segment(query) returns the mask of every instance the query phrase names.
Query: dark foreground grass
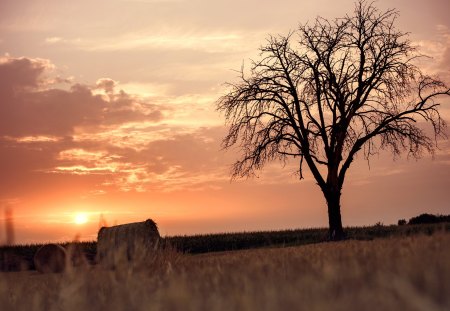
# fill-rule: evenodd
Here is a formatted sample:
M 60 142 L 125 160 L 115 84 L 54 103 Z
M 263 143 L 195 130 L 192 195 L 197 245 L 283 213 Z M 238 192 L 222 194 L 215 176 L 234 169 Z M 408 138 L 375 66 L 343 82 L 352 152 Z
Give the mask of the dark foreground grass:
M 210 234 L 185 236 L 174 236 L 164 237 L 161 242 L 163 248 L 168 246 L 182 253 L 193 254 L 272 247 L 296 246 L 323 242 L 327 240 L 327 229 L 323 228 L 314 228 L 312 229 L 305 229 L 270 231 L 227 233 Z M 364 227 L 350 227 L 346 228 L 346 232 L 348 240 L 372 240 L 376 238 L 405 237 L 421 234 L 430 235 L 436 232 L 450 232 L 450 222 L 445 223 L 433 224 L 407 225 L 399 226 L 393 225 L 387 226 L 379 225 Z M 42 244 L 32 244 L 30 245 L 4 246 L 0 248 L 0 271 L 11 271 L 34 270 L 33 257 L 37 250 Z M 96 254 L 96 242 L 76 242 L 76 247 L 83 251 L 89 263 L 94 263 Z M 67 247 L 72 243 L 63 243 L 62 246 Z

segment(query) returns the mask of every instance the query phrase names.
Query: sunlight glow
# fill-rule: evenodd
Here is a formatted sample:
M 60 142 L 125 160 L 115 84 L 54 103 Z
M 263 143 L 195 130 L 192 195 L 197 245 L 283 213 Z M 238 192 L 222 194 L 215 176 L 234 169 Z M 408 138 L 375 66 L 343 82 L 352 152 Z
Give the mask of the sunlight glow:
M 74 219 L 74 223 L 78 225 L 84 224 L 88 222 L 88 215 L 85 213 L 76 213 Z

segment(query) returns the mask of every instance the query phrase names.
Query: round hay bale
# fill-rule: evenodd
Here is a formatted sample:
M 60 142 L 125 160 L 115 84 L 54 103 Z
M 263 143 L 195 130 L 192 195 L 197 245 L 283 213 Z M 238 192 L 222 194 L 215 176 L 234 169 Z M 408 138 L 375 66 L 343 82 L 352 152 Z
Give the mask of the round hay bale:
M 55 244 L 47 244 L 38 249 L 34 257 L 34 263 L 36 270 L 42 273 L 59 273 L 64 271 L 66 266 L 66 261 L 67 255 L 66 251 L 62 246 Z
M 110 227 L 103 227 L 98 231 L 97 252 L 97 261 L 100 262 L 106 266 L 114 267 L 117 261 L 123 260 L 128 261 L 132 261 L 140 255 L 142 255 L 147 252 L 154 252 L 157 248 L 160 237 L 156 223 L 150 219 L 145 220 L 147 221 L 126 224 Z

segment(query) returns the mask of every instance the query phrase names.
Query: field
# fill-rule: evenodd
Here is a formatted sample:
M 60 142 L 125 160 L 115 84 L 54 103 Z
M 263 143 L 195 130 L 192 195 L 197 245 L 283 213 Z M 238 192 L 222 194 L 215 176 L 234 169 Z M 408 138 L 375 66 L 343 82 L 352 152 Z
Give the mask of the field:
M 443 229 L 414 234 L 397 234 L 384 238 L 317 243 L 297 246 L 276 247 L 195 254 L 184 253 L 169 248 L 144 260 L 122 265 L 112 271 L 106 270 L 97 265 L 70 269 L 65 274 L 40 274 L 34 271 L 10 272 L 0 273 L 0 310 L 428 310 L 450 310 L 450 231 Z
M 198 254 L 222 251 L 226 251 L 273 247 L 297 246 L 323 242 L 327 240 L 327 229 L 323 228 L 313 228 L 309 229 L 303 229 L 272 231 L 225 233 L 209 234 L 185 236 L 170 236 L 162 238 L 161 245 L 167 245 L 185 254 Z M 397 226 L 395 225 L 385 226 L 381 224 L 365 227 L 350 227 L 346 228 L 347 237 L 350 239 L 363 240 L 371 240 L 377 238 L 399 237 L 410 236 L 420 234 L 425 234 L 429 235 L 441 231 L 450 232 L 450 222 L 434 223 Z M 0 271 L 19 271 L 23 270 L 34 269 L 33 257 L 38 248 L 44 244 L 32 244 L 30 245 L 22 245 L 6 246 L 0 247 Z M 96 255 L 96 241 L 91 242 L 75 242 L 73 245 L 82 250 L 89 261 L 93 263 Z M 67 248 L 73 243 L 63 243 L 61 245 Z

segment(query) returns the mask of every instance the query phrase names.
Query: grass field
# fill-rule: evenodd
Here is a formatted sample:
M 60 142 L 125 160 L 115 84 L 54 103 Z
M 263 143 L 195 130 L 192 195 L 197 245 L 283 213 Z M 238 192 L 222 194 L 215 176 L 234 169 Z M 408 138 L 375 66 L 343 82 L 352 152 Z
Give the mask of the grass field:
M 121 265 L 112 272 L 97 266 L 72 269 L 63 274 L 39 274 L 34 271 L 0 273 L 0 310 L 425 310 L 450 310 L 450 233 L 444 229 L 433 233 L 396 236 L 370 240 L 349 240 L 341 242 L 311 244 L 307 245 L 206 253 L 194 255 L 168 249 L 145 260 Z
M 226 233 L 209 234 L 185 236 L 174 236 L 164 237 L 161 241 L 162 245 L 167 245 L 185 254 L 196 254 L 225 251 L 273 247 L 297 246 L 323 242 L 328 238 L 327 229 L 323 228 L 313 228 L 311 229 L 304 229 L 269 231 Z M 385 226 L 380 224 L 366 227 L 350 227 L 346 228 L 346 232 L 349 239 L 364 240 L 371 240 L 376 238 L 399 237 L 411 236 L 419 234 L 424 234 L 429 235 L 435 232 L 450 232 L 450 222 L 436 223 L 398 226 L 394 225 Z M 42 244 L 33 244 L 31 245 L 22 245 L 6 246 L 0 247 L 0 271 L 19 271 L 23 270 L 34 269 L 33 257 L 37 250 Z M 76 247 L 82 250 L 90 262 L 94 262 L 96 254 L 96 241 L 91 242 L 76 242 Z M 60 244 L 67 248 L 70 243 Z

